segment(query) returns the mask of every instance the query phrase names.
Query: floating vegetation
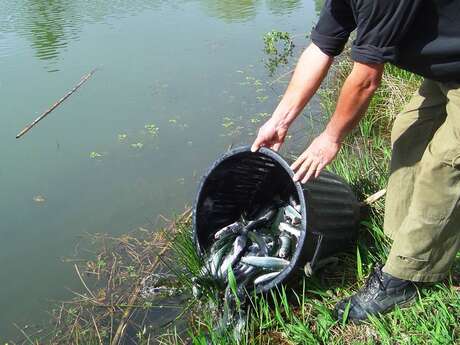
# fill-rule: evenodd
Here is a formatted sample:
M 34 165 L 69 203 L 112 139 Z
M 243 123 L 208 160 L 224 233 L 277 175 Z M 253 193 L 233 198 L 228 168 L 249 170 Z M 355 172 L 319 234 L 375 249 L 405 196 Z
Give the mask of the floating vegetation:
M 174 117 L 168 120 L 168 122 L 173 126 L 180 128 L 182 130 L 183 130 L 189 127 L 188 124 L 180 122 L 180 117 Z
M 266 95 L 262 95 L 264 96 L 257 96 L 256 99 L 260 102 L 262 103 L 268 100 L 270 98 Z
M 271 115 L 270 113 L 264 112 L 259 112 L 250 118 L 250 122 L 255 125 L 259 124 L 262 122 L 266 121 Z
M 128 136 L 126 133 L 120 133 L 122 134 L 118 134 L 118 140 L 121 142 L 125 142 L 127 140 Z
M 159 132 L 159 128 L 154 124 L 148 124 L 143 127 L 149 132 L 147 133 L 151 134 L 153 136 L 157 136 Z
M 36 196 L 32 196 L 34 197 L 32 198 L 34 202 L 38 203 L 42 203 L 46 202 L 46 200 L 44 196 L 42 195 L 34 195 Z
M 90 158 L 93 159 L 101 159 L 103 156 L 103 154 L 102 154 L 94 151 L 90 153 Z
M 234 126 L 234 124 L 233 120 L 229 117 L 224 117 L 223 120 L 222 126 L 225 128 L 229 128 L 233 126 Z
M 265 62 L 265 65 L 271 75 L 273 75 L 276 70 L 280 65 L 284 65 L 288 64 L 288 58 L 293 55 L 293 50 L 295 46 L 292 39 L 290 34 L 287 32 L 275 31 L 271 31 L 264 35 L 264 50 L 268 57 Z
M 144 146 L 144 144 L 140 142 L 136 143 L 134 143 L 130 145 L 133 148 L 138 149 L 142 149 Z

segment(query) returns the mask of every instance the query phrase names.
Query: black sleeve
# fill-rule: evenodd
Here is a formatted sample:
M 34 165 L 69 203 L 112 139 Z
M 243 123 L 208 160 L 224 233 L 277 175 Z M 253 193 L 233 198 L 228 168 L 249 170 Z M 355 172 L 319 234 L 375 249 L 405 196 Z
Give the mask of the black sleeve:
M 416 16 L 418 6 L 422 0 L 356 0 L 357 28 L 356 39 L 353 43 L 352 48 L 352 60 L 365 63 L 381 63 L 395 61 L 398 53 L 397 46 Z
M 346 0 L 326 0 L 322 10 L 317 24 L 311 34 L 311 41 L 317 46 L 326 54 L 330 56 L 334 56 L 338 55 L 342 52 L 345 45 L 348 40 L 350 33 L 354 30 L 356 26 L 351 7 Z

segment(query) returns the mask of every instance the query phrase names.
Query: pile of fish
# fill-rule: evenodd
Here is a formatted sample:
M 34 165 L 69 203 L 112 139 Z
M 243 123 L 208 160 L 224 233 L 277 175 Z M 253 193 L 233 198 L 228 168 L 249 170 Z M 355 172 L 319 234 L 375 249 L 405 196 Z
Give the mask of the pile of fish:
M 224 287 L 228 285 L 228 275 L 230 268 L 234 275 L 240 292 L 267 283 L 276 277 L 289 265 L 301 232 L 301 208 L 292 198 L 289 203 L 278 201 L 273 201 L 270 206 L 263 208 L 252 217 L 241 216 L 241 219 L 218 230 L 214 235 L 214 242 L 210 248 L 202 272 L 203 276 L 211 277 L 218 285 Z M 194 286 L 193 291 L 196 296 L 200 295 L 199 286 Z

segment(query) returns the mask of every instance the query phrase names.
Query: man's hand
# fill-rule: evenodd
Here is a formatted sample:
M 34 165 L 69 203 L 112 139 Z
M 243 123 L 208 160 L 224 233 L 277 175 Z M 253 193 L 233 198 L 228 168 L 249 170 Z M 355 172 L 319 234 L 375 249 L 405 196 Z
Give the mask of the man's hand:
M 316 179 L 324 167 L 330 163 L 335 157 L 339 151 L 341 146 L 340 142 L 336 140 L 325 132 L 323 132 L 313 141 L 306 151 L 304 151 L 292 165 L 291 167 L 295 174 L 293 178 L 294 182 L 300 181 L 305 184 L 313 175 Z
M 251 152 L 255 152 L 262 146 L 270 148 L 276 151 L 278 151 L 281 146 L 284 142 L 288 129 L 288 127 L 279 121 L 272 117 L 259 129 L 258 135 L 253 144 L 251 148 Z

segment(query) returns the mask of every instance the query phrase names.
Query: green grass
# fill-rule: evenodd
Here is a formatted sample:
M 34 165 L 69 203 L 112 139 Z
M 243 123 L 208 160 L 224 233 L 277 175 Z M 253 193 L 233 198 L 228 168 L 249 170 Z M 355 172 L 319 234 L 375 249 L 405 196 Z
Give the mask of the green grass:
M 372 318 L 367 322 L 358 325 L 335 321 L 332 310 L 335 304 L 344 297 L 350 295 L 360 287 L 376 263 L 384 262 L 390 245 L 383 232 L 384 199 L 373 204 L 361 222 L 360 237 L 356 250 L 341 257 L 339 267 L 328 268 L 313 278 L 299 278 L 299 286 L 282 287 L 267 297 L 253 296 L 250 300 L 248 319 L 241 344 L 433 344 L 460 344 L 460 291 L 459 282 L 460 260 L 459 255 L 450 280 L 420 289 L 418 298 L 409 308 L 395 310 L 387 315 Z M 346 140 L 340 153 L 329 169 L 344 177 L 361 200 L 386 187 L 388 176 L 388 166 L 391 153 L 390 144 L 390 130 L 393 119 L 419 85 L 420 78 L 392 66 L 386 66 L 381 87 L 376 93 L 365 116 L 357 128 Z M 212 310 L 215 306 L 215 300 L 209 303 L 204 298 L 192 321 L 189 336 L 194 344 L 206 344 L 207 337 L 214 344 L 237 344 L 231 333 L 223 334 L 215 332 L 217 319 Z M 335 65 L 335 74 L 321 94 L 323 110 L 329 115 L 333 111 L 340 87 L 351 68 L 350 60 L 344 59 Z M 185 340 L 171 334 L 162 339 L 165 344 L 182 344 Z

